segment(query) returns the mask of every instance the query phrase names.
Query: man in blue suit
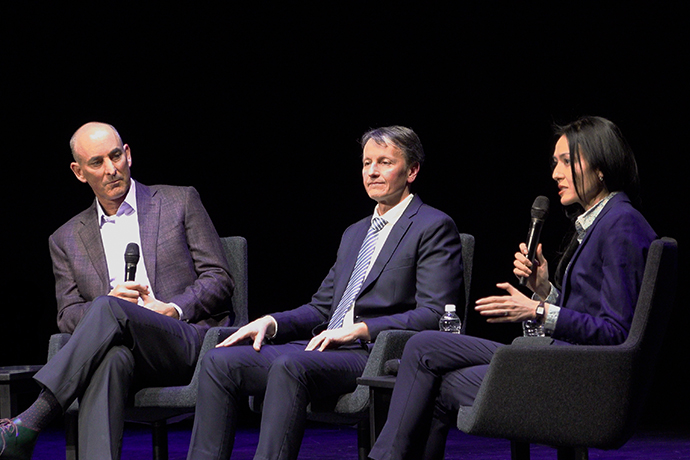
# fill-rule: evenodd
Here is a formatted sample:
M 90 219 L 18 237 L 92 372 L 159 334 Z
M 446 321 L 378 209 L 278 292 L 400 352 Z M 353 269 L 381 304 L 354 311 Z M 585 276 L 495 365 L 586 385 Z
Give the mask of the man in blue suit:
M 238 409 L 244 395 L 265 395 L 256 459 L 296 459 L 303 436 L 307 406 L 310 401 L 336 397 L 354 390 L 378 333 L 387 329 L 436 330 L 445 304 L 459 302 L 462 283 L 461 245 L 457 228 L 449 216 L 425 204 L 409 190 L 424 160 L 423 148 L 416 134 L 408 128 L 393 126 L 369 131 L 363 135 L 362 175 L 366 192 L 377 204 L 373 214 L 349 227 L 343 234 L 335 263 L 310 302 L 295 309 L 262 317 L 241 328 L 203 358 L 194 428 L 188 459 L 228 459 L 232 452 Z

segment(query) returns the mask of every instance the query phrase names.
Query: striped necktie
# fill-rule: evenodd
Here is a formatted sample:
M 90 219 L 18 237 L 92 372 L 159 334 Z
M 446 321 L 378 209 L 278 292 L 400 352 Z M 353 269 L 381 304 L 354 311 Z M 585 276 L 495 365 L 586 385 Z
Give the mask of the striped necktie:
M 380 230 L 386 225 L 387 221 L 380 217 L 373 218 L 373 220 L 358 254 L 355 266 L 342 297 L 336 309 L 329 322 L 328 329 L 334 329 L 342 327 L 343 321 L 347 313 L 354 304 L 356 298 L 359 293 L 365 278 L 376 244 Z

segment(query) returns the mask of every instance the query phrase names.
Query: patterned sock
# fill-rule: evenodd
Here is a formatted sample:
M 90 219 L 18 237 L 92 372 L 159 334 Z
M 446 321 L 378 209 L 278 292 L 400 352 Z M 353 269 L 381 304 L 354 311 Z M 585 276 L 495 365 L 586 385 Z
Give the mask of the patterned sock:
M 55 417 L 61 413 L 62 409 L 54 395 L 48 390 L 44 389 L 39 395 L 37 399 L 28 409 L 17 416 L 14 420 L 21 420 L 22 426 L 36 431 L 40 431 L 48 425 Z

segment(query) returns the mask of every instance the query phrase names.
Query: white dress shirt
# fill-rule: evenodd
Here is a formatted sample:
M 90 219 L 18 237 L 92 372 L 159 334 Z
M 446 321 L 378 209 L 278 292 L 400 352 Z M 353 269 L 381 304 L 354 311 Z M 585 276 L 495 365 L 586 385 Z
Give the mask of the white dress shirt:
M 136 195 L 136 182 L 132 179 L 130 188 L 123 202 L 113 216 L 107 216 L 100 205 L 97 206 L 98 218 L 109 276 L 110 288 L 112 289 L 116 286 L 125 282 L 125 263 L 124 256 L 126 248 L 129 243 L 136 243 L 140 249 L 140 257 L 136 267 L 135 282 L 148 287 L 150 296 L 155 299 L 148 276 L 144 260 L 144 254 L 141 247 L 140 229 L 138 219 Z M 182 311 L 179 306 L 172 304 L 178 312 L 180 319 L 182 319 Z M 144 306 L 141 296 L 138 301 L 139 305 Z

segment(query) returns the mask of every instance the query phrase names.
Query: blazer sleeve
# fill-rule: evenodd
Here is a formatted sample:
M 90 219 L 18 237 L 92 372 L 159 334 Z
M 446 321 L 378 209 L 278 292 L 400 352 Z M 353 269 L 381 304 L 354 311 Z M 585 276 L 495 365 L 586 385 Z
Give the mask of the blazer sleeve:
M 69 256 L 69 243 L 61 239 L 56 233 L 49 237 L 49 248 L 52 261 L 58 310 L 57 323 L 60 331 L 66 333 L 72 333 L 91 304 L 91 300 L 87 300 L 79 287 L 78 281 Z M 84 271 L 82 285 L 85 281 L 88 286 L 97 286 L 103 284 L 94 270 Z M 89 263 L 88 258 L 85 257 L 83 263 Z
M 227 315 L 229 310 L 229 301 L 234 286 L 221 242 L 213 224 L 201 201 L 199 194 L 192 186 L 185 189 L 184 216 L 184 229 L 186 240 L 186 247 L 166 248 L 166 234 L 159 235 L 159 264 L 162 265 L 163 253 L 166 253 L 167 265 L 158 267 L 160 280 L 170 285 L 184 276 L 176 277 L 176 269 L 182 270 L 183 260 L 187 259 L 192 267 L 185 272 L 191 273 L 189 281 L 172 295 L 161 300 L 177 304 L 183 310 L 183 319 L 191 323 L 196 323 L 209 318 Z M 187 252 L 188 256 L 170 261 L 169 253 L 177 250 Z
M 557 339 L 579 344 L 613 345 L 621 343 L 627 338 L 640 289 L 648 250 L 656 235 L 641 215 L 635 212 L 626 212 L 613 215 L 596 228 L 596 237 L 593 233 L 578 259 L 571 268 L 571 293 L 564 301 L 552 336 Z

